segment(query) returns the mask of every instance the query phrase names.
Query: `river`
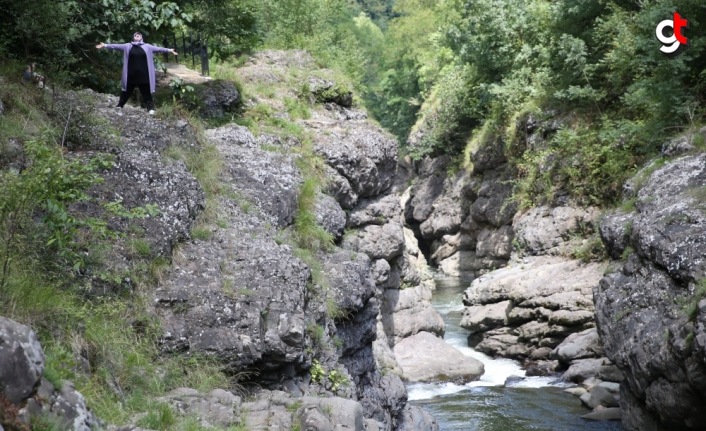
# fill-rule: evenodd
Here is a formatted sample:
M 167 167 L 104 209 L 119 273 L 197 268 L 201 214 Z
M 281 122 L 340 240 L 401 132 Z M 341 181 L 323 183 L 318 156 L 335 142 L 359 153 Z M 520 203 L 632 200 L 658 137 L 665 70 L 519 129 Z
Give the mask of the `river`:
M 462 303 L 463 292 L 469 284 L 456 279 L 437 280 L 437 289 L 431 301 L 446 323 L 445 341 L 466 355 L 481 360 L 485 366 L 485 373 L 480 380 L 466 385 L 444 384 L 410 384 L 408 388 L 410 402 L 429 411 L 437 419 L 441 431 L 523 431 L 527 430 L 566 431 L 619 431 L 623 429 L 618 421 L 589 421 L 579 417 L 589 412 L 581 403 L 579 399 L 563 391 L 567 386 L 553 378 L 541 377 L 529 377 L 524 380 L 506 387 L 504 383 L 508 376 L 524 376 L 524 372 L 516 361 L 501 359 L 492 359 L 466 346 L 467 331 L 459 326 L 463 308 Z

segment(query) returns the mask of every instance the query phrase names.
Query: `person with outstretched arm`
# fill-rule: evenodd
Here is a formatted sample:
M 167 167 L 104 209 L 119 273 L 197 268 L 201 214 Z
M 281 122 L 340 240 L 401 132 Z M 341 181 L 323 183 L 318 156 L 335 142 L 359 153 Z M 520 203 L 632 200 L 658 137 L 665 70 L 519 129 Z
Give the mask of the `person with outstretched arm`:
M 150 114 L 154 114 L 154 103 L 152 94 L 156 91 L 156 85 L 155 72 L 153 58 L 153 53 L 170 53 L 176 56 L 177 52 L 172 49 L 160 47 L 144 43 L 141 32 L 134 32 L 132 42 L 121 44 L 109 44 L 99 43 L 95 48 L 100 49 L 104 48 L 109 49 L 123 51 L 123 66 L 121 80 L 121 84 L 122 92 L 117 107 L 122 108 L 128 100 L 136 87 L 139 88 L 143 100 Z

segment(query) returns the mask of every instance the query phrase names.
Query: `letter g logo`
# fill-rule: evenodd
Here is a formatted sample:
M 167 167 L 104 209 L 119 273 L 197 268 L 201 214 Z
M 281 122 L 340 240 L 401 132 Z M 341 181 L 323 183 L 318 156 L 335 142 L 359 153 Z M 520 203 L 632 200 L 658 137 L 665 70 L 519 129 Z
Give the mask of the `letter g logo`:
M 666 54 L 671 54 L 677 51 L 682 44 L 686 45 L 688 43 L 688 39 L 684 35 L 682 30 L 688 27 L 688 21 L 680 16 L 678 12 L 674 11 L 672 20 L 664 20 L 659 23 L 656 28 L 656 37 L 663 45 L 660 49 L 660 51 Z M 665 36 L 664 33 L 665 28 L 671 28 L 673 32 L 672 36 Z

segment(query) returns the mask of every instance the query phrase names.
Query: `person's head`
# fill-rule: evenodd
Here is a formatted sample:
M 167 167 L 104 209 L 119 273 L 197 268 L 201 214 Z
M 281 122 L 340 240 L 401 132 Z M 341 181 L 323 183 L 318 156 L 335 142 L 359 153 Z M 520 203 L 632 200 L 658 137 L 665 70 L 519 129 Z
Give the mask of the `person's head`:
M 133 35 L 133 42 L 143 42 L 143 38 L 141 33 L 139 32 L 135 32 Z

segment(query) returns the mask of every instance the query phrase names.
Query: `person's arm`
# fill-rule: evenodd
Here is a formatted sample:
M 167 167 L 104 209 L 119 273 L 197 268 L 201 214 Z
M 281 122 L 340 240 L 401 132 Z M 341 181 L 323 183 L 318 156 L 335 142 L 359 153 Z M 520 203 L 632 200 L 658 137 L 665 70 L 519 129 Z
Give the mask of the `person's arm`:
M 124 44 L 107 44 L 100 42 L 102 43 L 97 44 L 96 47 L 97 49 L 101 49 L 105 48 L 108 49 L 124 51 L 128 45 Z
M 173 49 L 155 46 L 154 45 L 150 45 L 151 48 L 153 52 L 158 53 L 170 53 L 176 56 L 179 53 Z

